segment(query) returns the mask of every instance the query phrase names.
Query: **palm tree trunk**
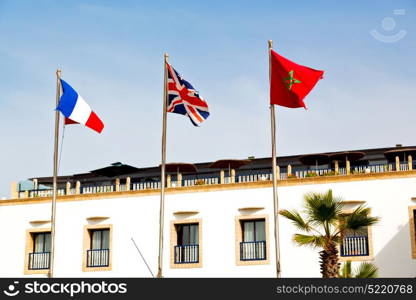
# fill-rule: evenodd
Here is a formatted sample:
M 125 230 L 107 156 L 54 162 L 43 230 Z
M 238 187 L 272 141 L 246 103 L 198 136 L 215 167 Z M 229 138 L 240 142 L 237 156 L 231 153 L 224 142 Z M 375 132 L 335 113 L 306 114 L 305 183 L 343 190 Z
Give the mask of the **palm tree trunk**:
M 323 278 L 338 278 L 339 274 L 339 269 L 340 265 L 339 262 L 338 251 L 335 244 L 331 243 L 323 250 L 319 252 L 320 256 L 320 260 L 321 272 Z

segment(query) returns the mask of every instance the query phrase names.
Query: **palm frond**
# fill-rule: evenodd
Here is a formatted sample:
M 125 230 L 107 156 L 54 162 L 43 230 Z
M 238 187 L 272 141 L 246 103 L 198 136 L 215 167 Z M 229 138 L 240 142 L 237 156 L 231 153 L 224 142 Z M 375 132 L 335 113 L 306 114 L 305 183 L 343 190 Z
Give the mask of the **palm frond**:
M 370 209 L 362 205 L 361 205 L 350 214 L 348 215 L 340 216 L 339 219 L 339 226 L 342 231 L 344 230 L 348 230 L 357 231 L 368 226 L 374 225 L 375 224 L 379 221 L 379 217 L 372 217 L 368 215 L 370 211 Z
M 304 220 L 300 214 L 300 213 L 294 210 L 290 211 L 291 210 L 281 210 L 280 209 L 279 214 L 292 221 L 292 223 L 299 229 L 308 232 L 311 230 L 310 225 L 306 222 Z
M 354 278 L 377 278 L 378 276 L 378 269 L 374 264 L 368 263 L 365 262 L 365 263 L 360 264 L 354 272 L 355 274 Z
M 325 193 L 309 193 L 304 196 L 305 204 L 305 211 L 308 216 L 308 221 L 312 222 L 317 225 L 326 223 L 331 224 L 335 224 L 338 216 L 341 212 L 344 205 L 341 198 L 333 196 L 332 191 L 333 190 L 329 190 Z
M 302 246 L 310 246 L 316 248 L 323 247 L 325 244 L 325 238 L 322 236 L 309 235 L 299 234 L 294 234 L 293 239 L 293 241 Z

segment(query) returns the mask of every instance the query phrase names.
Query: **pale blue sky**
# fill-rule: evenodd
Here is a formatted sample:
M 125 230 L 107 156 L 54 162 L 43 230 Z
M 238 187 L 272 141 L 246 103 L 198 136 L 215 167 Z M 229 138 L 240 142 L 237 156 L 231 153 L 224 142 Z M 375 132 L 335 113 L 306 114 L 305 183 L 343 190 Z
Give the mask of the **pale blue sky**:
M 55 1 L 51 0 L 23 1 L 0 0 L 0 134 L 2 138 L 0 185 L 0 197 L 9 195 L 9 182 L 31 177 L 52 175 L 52 162 L 55 89 L 55 69 L 61 68 L 64 79 L 76 89 L 104 121 L 105 129 L 101 135 L 79 125 L 66 127 L 60 175 L 85 172 L 119 161 L 140 167 L 158 165 L 160 159 L 163 52 L 169 52 L 172 65 L 201 92 L 209 104 L 211 116 L 200 128 L 194 128 L 186 117 L 172 114 L 168 116 L 168 161 L 200 162 L 226 158 L 264 157 L 270 155 L 270 127 L 268 103 L 268 74 L 267 39 L 273 39 L 276 51 L 298 63 L 325 70 L 325 77 L 305 100 L 310 110 L 277 108 L 279 155 L 393 146 L 397 143 L 416 145 L 414 136 L 416 111 L 415 98 L 416 1 L 290 1 Z M 406 30 L 406 37 L 394 43 L 385 43 L 376 39 L 368 32 L 373 29 L 386 36 L 393 36 L 401 30 Z M 382 27 L 382 19 L 392 17 L 397 25 L 389 31 Z M 404 14 L 394 15 L 394 9 L 405 9 Z

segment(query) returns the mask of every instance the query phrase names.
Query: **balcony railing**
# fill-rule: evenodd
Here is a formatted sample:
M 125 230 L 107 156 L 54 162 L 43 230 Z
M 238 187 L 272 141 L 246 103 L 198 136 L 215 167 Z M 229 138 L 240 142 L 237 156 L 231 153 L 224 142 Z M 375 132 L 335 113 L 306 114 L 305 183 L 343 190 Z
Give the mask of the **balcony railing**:
M 209 178 L 191 179 L 183 180 L 182 185 L 188 187 L 188 186 L 203 185 L 207 185 L 218 184 L 219 182 L 219 178 L 217 177 L 209 177 Z M 177 182 L 176 185 L 177 187 Z
M 116 191 L 115 185 L 103 185 L 101 186 L 85 186 L 81 188 L 81 192 L 82 194 L 101 193 L 112 192 Z
M 151 181 L 147 182 L 132 183 L 131 188 L 133 190 L 137 190 L 154 189 L 159 189 L 161 185 L 160 186 L 160 181 Z
M 87 267 L 108 267 L 109 265 L 109 256 L 110 250 L 108 249 L 93 249 L 91 250 L 87 250 Z
M 247 175 L 237 176 L 237 182 L 250 182 L 263 181 L 272 180 L 272 173 L 261 173 L 259 174 L 253 174 Z
M 368 236 L 346 236 L 348 237 L 344 237 L 340 248 L 341 250 L 341 256 L 343 257 L 358 256 L 369 256 Z
M 194 244 L 190 245 L 178 245 L 174 247 L 174 262 L 175 264 L 194 263 L 198 263 L 199 261 L 199 245 L 197 244 Z
M 29 260 L 28 269 L 31 270 L 40 270 L 49 269 L 50 263 L 50 252 L 35 252 L 33 253 L 29 253 Z
M 241 242 L 240 245 L 240 260 L 243 261 L 261 260 L 265 260 L 267 259 L 266 252 L 266 241 L 257 241 L 253 242 Z
M 53 191 L 52 189 L 34 189 L 28 191 L 28 197 L 32 198 L 37 197 L 52 197 Z M 57 189 L 57 195 L 65 195 L 66 193 L 65 189 Z

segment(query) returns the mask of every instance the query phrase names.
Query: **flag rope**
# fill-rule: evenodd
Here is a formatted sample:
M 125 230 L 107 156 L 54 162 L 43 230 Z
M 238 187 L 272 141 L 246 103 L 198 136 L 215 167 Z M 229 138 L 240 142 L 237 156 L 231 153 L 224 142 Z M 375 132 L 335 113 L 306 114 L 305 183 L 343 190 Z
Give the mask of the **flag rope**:
M 58 175 L 59 173 L 61 162 L 63 147 L 64 138 L 65 134 L 65 130 L 66 126 L 64 122 L 62 130 L 62 135 L 60 148 L 58 161 L 57 174 Z

